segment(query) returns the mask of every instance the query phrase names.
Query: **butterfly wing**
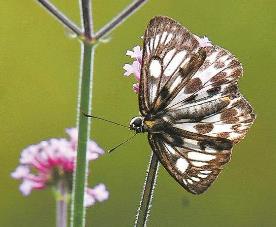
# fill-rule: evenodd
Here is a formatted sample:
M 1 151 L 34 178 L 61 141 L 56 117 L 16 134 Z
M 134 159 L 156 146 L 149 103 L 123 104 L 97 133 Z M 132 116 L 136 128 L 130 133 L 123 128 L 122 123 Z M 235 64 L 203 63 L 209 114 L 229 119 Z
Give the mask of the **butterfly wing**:
M 238 89 L 237 81 L 242 75 L 242 67 L 238 60 L 229 52 L 220 47 L 214 46 L 205 48 L 206 53 L 206 57 L 204 62 L 197 72 L 192 76 L 190 80 L 163 110 L 170 122 L 176 127 L 193 133 L 197 133 L 209 136 L 226 138 L 235 143 L 239 142 L 243 138 L 255 119 L 255 115 L 252 108 L 245 98 L 240 93 Z M 194 81 L 198 81 L 196 87 Z
M 159 133 L 151 129 L 149 135 L 149 143 L 162 164 L 173 177 L 188 191 L 197 194 L 204 192 L 216 178 L 225 163 L 230 161 L 232 145 L 240 141 L 245 135 L 255 118 L 252 108 L 238 90 L 237 81 L 242 74 L 242 66 L 232 54 L 220 47 L 215 46 L 201 47 L 193 34 L 173 20 L 165 17 L 155 17 L 150 22 L 144 36 L 143 60 L 141 74 L 139 101 L 140 112 L 145 117 L 150 116 L 158 125 Z
M 171 141 L 172 137 L 168 134 L 149 134 L 148 137 L 150 145 L 162 164 L 170 174 L 178 183 L 188 191 L 194 194 L 199 194 L 204 192 L 213 182 L 222 169 L 223 165 L 229 161 L 231 156 L 231 143 L 228 141 L 218 140 L 210 138 L 203 138 L 195 136 L 189 136 L 185 135 L 185 132 L 179 133 L 179 137 L 180 135 L 184 136 L 179 138 L 177 144 Z
M 149 23 L 144 35 L 143 51 L 141 73 L 139 99 L 139 103 L 140 113 L 145 116 L 148 112 L 155 113 L 162 108 L 162 104 L 167 103 L 169 96 L 174 96 L 178 93 L 179 85 L 185 83 L 194 74 L 204 61 L 205 57 L 205 51 L 200 49 L 198 42 L 191 33 L 177 22 L 169 18 L 160 16 L 158 17 L 154 17 Z

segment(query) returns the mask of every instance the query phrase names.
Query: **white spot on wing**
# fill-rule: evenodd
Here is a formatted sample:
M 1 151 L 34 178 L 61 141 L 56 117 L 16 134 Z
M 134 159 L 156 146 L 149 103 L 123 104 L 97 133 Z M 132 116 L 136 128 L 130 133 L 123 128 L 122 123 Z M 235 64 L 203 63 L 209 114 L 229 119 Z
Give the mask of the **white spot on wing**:
M 147 44 L 146 47 L 147 55 L 151 54 L 150 53 L 149 44 Z
M 200 174 L 196 175 L 201 178 L 207 178 L 208 176 L 209 175 Z
M 208 134 L 210 134 L 224 132 L 231 132 L 233 131 L 232 126 L 232 124 L 223 124 L 215 123 L 214 126 L 213 130 Z
M 220 118 L 221 114 L 215 114 L 217 115 L 212 115 L 209 117 L 203 120 L 202 122 L 206 122 L 207 123 L 211 122 L 211 123 L 220 121 L 221 116 Z
M 186 51 L 184 50 L 179 52 L 173 57 L 173 58 L 167 66 L 164 72 L 164 75 L 167 76 L 171 76 L 177 69 L 183 61 L 185 56 L 186 56 Z
M 190 139 L 186 138 L 184 139 L 184 143 L 192 144 L 193 145 L 197 145 L 197 141 L 195 140 Z
M 178 76 L 171 86 L 169 90 L 170 90 L 171 93 L 180 83 L 181 83 L 182 79 L 180 76 Z
M 191 177 L 192 180 L 198 182 L 200 181 L 200 179 L 196 177 Z
M 161 44 L 164 43 L 165 39 L 167 36 L 167 32 L 166 31 L 162 34 L 160 42 Z
M 187 184 L 187 182 L 184 178 L 183 181 L 186 186 Z
M 156 96 L 157 90 L 157 85 L 156 84 L 152 84 L 150 87 L 150 92 L 151 90 L 150 95 L 150 102 L 152 103 L 154 100 Z
M 205 165 L 207 165 L 207 163 L 203 162 L 195 161 L 190 162 L 195 166 L 197 167 L 201 167 Z
M 167 65 L 169 63 L 173 56 L 176 51 L 176 49 L 171 49 L 173 50 L 168 51 L 166 55 L 165 56 L 163 61 L 164 65 Z
M 197 133 L 197 131 L 194 127 L 194 125 L 197 125 L 194 123 L 182 123 L 178 124 L 176 123 L 175 127 L 188 131 L 192 132 Z
M 156 35 L 154 42 L 154 49 L 156 49 L 160 39 L 160 35 L 158 35 L 160 34 Z
M 180 172 L 184 173 L 188 167 L 189 165 L 189 163 L 183 158 L 179 158 L 176 162 L 176 167 Z
M 201 170 L 200 172 L 204 174 L 208 174 L 212 172 L 213 171 L 207 170 Z
M 206 147 L 205 150 L 205 152 L 214 154 L 217 153 L 217 150 L 211 149 L 213 148 Z
M 171 40 L 173 36 L 173 34 L 169 33 L 166 39 L 165 44 L 169 43 Z
M 150 63 L 149 69 L 150 71 L 150 75 L 156 78 L 158 78 L 161 74 L 161 65 L 159 60 L 153 59 Z
M 170 145 L 166 144 L 165 143 L 166 149 L 167 147 L 168 152 L 174 155 L 175 155 L 175 151 Z
M 154 48 L 154 40 L 155 39 L 151 38 L 150 43 L 150 48 L 152 52 Z
M 191 159 L 199 161 L 209 161 L 216 158 L 216 156 L 207 154 L 203 154 L 198 152 L 189 152 L 188 154 L 188 158 Z
M 191 179 L 187 179 L 188 183 L 193 184 L 193 181 Z

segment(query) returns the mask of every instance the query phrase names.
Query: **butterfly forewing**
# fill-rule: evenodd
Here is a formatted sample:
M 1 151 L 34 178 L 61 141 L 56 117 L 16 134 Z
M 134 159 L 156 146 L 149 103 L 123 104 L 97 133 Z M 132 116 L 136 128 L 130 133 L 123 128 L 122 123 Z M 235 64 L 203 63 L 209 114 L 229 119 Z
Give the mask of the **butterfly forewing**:
M 145 115 L 147 112 L 157 110 L 161 103 L 160 101 L 165 101 L 168 95 L 176 94 L 176 88 L 185 80 L 187 81 L 189 75 L 193 70 L 194 66 L 198 68 L 201 64 L 204 57 L 204 52 L 199 52 L 199 45 L 197 41 L 189 31 L 172 19 L 165 17 L 155 17 L 150 22 L 145 32 L 144 36 L 143 53 L 141 75 L 139 99 L 140 112 Z M 161 89 L 167 84 L 167 89 Z M 162 99 L 157 100 L 158 97 L 162 97 Z M 190 64 L 190 62 L 194 62 L 194 64 Z M 187 68 L 191 69 L 187 72 Z M 201 63 L 197 63 L 198 60 Z
M 225 163 L 229 162 L 233 144 L 239 142 L 245 135 L 255 118 L 253 111 L 246 99 L 239 94 L 237 80 L 242 74 L 242 67 L 238 60 L 229 52 L 220 47 L 214 46 L 201 46 L 194 35 L 174 20 L 166 17 L 155 17 L 150 22 L 145 32 L 144 39 L 139 99 L 139 107 L 142 115 L 151 122 L 148 132 L 149 143 L 162 164 L 173 177 L 187 190 L 195 194 L 200 194 L 208 188 L 216 178 Z

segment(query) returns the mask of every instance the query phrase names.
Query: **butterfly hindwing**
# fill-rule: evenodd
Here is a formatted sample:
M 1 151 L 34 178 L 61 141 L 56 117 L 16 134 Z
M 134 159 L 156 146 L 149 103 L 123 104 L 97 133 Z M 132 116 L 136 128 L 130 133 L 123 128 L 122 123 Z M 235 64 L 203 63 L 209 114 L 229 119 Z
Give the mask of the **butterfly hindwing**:
M 232 55 L 229 51 L 217 46 L 209 46 L 204 48 L 206 54 L 206 58 L 201 66 L 188 82 L 175 97 L 167 106 L 168 109 L 173 110 L 182 106 L 190 103 L 194 103 L 202 101 L 209 99 L 213 99 L 221 97 L 226 95 L 233 94 L 237 93 L 238 89 L 237 85 L 237 81 L 242 75 L 243 70 L 241 65 L 236 57 Z
M 214 148 L 214 146 L 208 146 L 206 141 L 206 145 L 199 145 L 201 142 L 194 138 L 189 139 L 182 137 L 183 144 L 176 145 L 163 137 L 169 137 L 169 135 L 153 134 L 149 134 L 149 143 L 162 164 L 170 174 L 177 180 L 180 185 L 193 194 L 199 194 L 204 192 L 213 182 L 222 169 L 223 165 L 229 161 L 231 156 L 231 146 L 220 149 Z

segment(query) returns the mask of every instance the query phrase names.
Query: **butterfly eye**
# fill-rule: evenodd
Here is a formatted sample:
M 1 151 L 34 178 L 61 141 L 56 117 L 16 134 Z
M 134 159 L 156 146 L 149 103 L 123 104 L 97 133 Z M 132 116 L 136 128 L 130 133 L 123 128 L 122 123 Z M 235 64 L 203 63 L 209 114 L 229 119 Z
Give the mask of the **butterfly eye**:
M 132 124 L 136 127 L 138 127 L 142 125 L 142 119 L 140 118 L 135 118 Z
M 132 119 L 130 123 L 130 126 L 133 128 L 138 128 L 142 126 L 143 125 L 143 121 L 141 117 L 136 117 Z
M 142 124 L 142 119 L 140 118 L 136 118 L 133 123 L 135 126 L 141 126 Z

